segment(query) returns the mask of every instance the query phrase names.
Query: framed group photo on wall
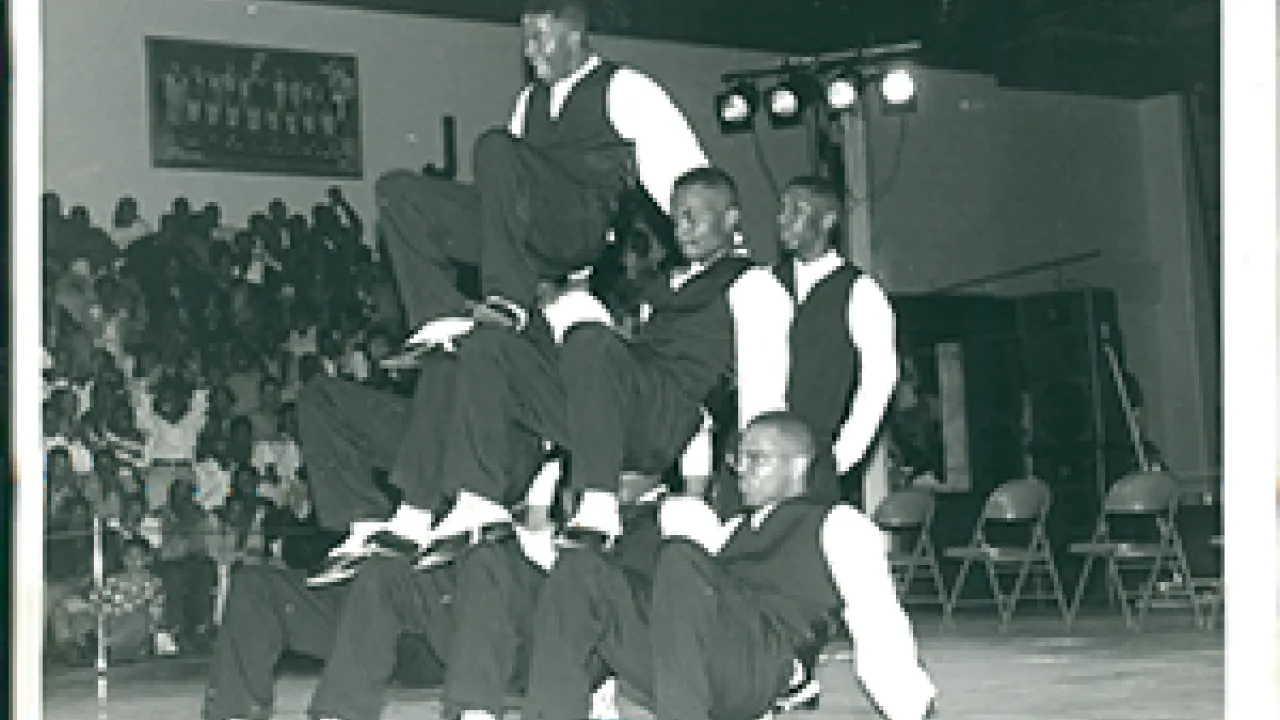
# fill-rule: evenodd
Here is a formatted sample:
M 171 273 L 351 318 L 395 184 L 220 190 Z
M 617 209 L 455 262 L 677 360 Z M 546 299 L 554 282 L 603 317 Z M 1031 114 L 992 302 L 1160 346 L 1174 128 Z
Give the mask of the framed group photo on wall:
M 153 165 L 163 168 L 181 168 L 346 178 L 363 177 L 360 117 L 360 92 L 356 58 L 352 55 L 236 45 L 160 37 L 146 37 L 148 97 Z

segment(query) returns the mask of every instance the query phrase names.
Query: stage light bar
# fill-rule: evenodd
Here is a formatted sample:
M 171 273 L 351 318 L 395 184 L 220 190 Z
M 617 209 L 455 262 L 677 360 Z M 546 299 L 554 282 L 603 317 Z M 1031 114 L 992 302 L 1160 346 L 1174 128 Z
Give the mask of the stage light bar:
M 718 94 L 715 99 L 716 115 L 722 131 L 728 133 L 737 132 L 750 129 L 753 125 L 756 110 L 757 92 L 751 84 L 741 83 Z

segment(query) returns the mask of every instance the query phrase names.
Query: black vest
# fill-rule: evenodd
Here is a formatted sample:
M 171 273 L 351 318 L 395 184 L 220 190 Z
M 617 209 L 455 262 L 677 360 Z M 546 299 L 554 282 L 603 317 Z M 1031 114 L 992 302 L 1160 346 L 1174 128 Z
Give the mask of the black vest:
M 860 268 L 846 262 L 815 285 L 803 303 L 798 302 L 790 333 L 790 372 L 787 388 L 788 408 L 808 423 L 820 446 L 833 443 L 851 408 L 859 377 L 859 359 L 849 333 L 848 312 L 852 284 L 864 274 Z M 792 260 L 788 258 L 774 266 L 774 273 L 794 299 L 798 298 Z
M 529 95 L 525 111 L 523 139 L 544 154 L 587 192 L 594 192 L 610 202 L 629 182 L 633 165 L 633 149 L 630 143 L 619 136 L 608 117 L 607 96 L 610 83 L 620 65 L 602 60 L 597 67 L 579 80 L 569 93 L 557 118 L 551 118 L 551 87 L 544 82 L 535 82 Z
M 641 295 L 652 309 L 650 318 L 637 330 L 632 346 L 637 353 L 650 358 L 687 393 L 691 402 L 701 405 L 721 379 L 734 370 L 735 358 L 734 320 L 729 306 L 727 294 L 732 284 L 753 265 L 748 258 L 728 256 L 720 259 L 676 290 L 670 288 L 668 277 L 664 276 L 649 284 Z
M 840 607 L 842 603 L 821 547 L 822 524 L 833 505 L 793 498 L 780 504 L 763 520 L 758 530 L 752 528 L 749 519 L 743 520 L 718 555 L 719 565 L 733 577 L 757 593 L 764 613 L 771 623 L 796 640 L 808 637 L 814 626 Z

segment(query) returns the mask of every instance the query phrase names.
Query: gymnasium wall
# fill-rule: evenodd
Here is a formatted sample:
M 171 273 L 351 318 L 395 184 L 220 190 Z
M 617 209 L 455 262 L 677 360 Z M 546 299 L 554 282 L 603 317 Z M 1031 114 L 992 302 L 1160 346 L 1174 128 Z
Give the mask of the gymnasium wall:
M 1215 400 L 1220 393 L 1204 251 L 1195 217 L 1188 207 L 1190 171 L 1184 150 L 1183 116 L 1176 96 L 1134 101 L 1004 89 L 987 77 L 935 70 L 921 78 L 918 107 L 902 121 L 873 112 L 869 125 L 873 182 L 882 188 L 872 199 L 873 238 L 879 270 L 891 288 L 903 292 L 922 292 L 1038 263 L 1097 250 L 1101 256 L 1056 270 L 970 287 L 967 291 L 1009 295 L 1097 286 L 1116 290 L 1127 365 L 1141 384 L 1146 406 L 1144 425 L 1176 470 L 1195 474 L 1220 465 Z
M 364 180 L 339 182 L 363 216 L 373 218 L 373 180 L 389 169 L 443 162 L 442 116 L 456 117 L 461 180 L 471 177 L 471 143 L 487 128 L 505 124 L 522 77 L 517 25 L 501 26 L 283 2 L 230 0 L 58 0 L 44 3 L 45 38 L 44 101 L 45 187 L 59 191 L 67 204 L 86 204 L 94 218 L 105 223 L 120 194 L 136 195 L 145 216 L 155 219 L 176 195 L 186 195 L 195 203 L 218 199 L 228 221 L 239 222 L 274 196 L 303 209 L 320 200 L 331 180 L 151 168 L 147 118 L 145 39 L 148 35 L 354 54 L 358 58 L 362 100 Z M 774 58 L 758 53 L 602 37 L 596 43 L 609 56 L 638 65 L 664 84 L 690 117 L 714 159 L 741 180 L 748 236 L 764 246 L 773 227 L 775 200 L 756 159 L 749 135 L 727 138 L 718 132 L 711 103 L 724 71 L 772 64 Z M 763 131 L 760 136 L 770 169 L 780 180 L 803 170 L 808 158 L 802 131 Z
M 1219 382 L 1204 354 L 1218 351 L 1208 339 L 1195 231 L 1188 212 L 1182 129 L 1177 102 L 1169 97 L 1139 102 L 1004 90 L 985 77 L 933 70 L 920 78 L 918 109 L 901 120 L 872 115 L 870 131 L 874 185 L 872 224 L 881 275 L 892 290 L 918 291 L 1096 248 L 1102 258 L 1063 270 L 976 289 L 1006 295 L 1096 284 L 1116 289 L 1131 367 L 1145 388 L 1149 430 L 1179 469 L 1200 470 L 1212 465 L 1217 429 L 1210 417 Z M 59 0 L 44 2 L 44 187 L 60 192 L 66 204 L 82 204 L 105 223 L 118 196 L 132 193 L 152 220 L 178 195 L 222 204 L 227 220 L 237 222 L 275 196 L 300 209 L 319 201 L 331 180 L 152 168 L 148 143 L 144 37 L 154 35 L 355 54 L 359 60 L 365 164 L 363 180 L 339 182 L 365 219 L 373 219 L 372 181 L 385 170 L 443 161 L 440 119 L 449 114 L 457 119 L 461 179 L 470 177 L 470 144 L 484 129 L 505 122 L 522 70 L 515 25 L 500 26 L 264 0 Z M 742 188 L 747 239 L 765 259 L 772 259 L 776 202 L 749 135 L 721 136 L 710 103 L 724 71 L 769 66 L 777 59 L 762 53 L 603 37 L 596 43 L 607 55 L 634 63 L 666 85 L 697 127 L 714 160 L 736 175 Z M 808 149 L 801 130 L 771 130 L 761 118 L 760 149 L 777 182 L 808 168 Z

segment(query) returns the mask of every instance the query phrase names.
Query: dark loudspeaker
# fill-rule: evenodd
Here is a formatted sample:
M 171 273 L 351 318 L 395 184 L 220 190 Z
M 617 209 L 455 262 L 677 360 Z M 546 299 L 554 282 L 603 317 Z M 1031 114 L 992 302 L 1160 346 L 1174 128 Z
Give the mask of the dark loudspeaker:
M 933 533 L 939 545 L 964 544 L 986 497 L 998 484 L 1023 474 L 1019 376 L 1018 371 L 1019 345 L 1016 329 L 1014 300 L 989 296 L 954 294 L 898 295 L 892 298 L 898 321 L 900 354 L 904 364 L 904 376 L 887 421 L 888 442 L 905 463 L 917 469 L 928 468 L 942 481 Z M 914 385 L 910 393 L 928 401 L 920 405 L 927 413 L 904 409 L 903 397 L 908 384 Z
M 1103 339 L 1108 339 L 1123 367 L 1115 294 L 1109 290 L 1092 289 L 1030 295 L 1019 298 L 1016 305 L 1027 443 L 1034 474 L 1049 483 L 1053 493 L 1050 530 L 1056 545 L 1089 536 L 1103 495 L 1109 483 L 1132 468 L 1133 460 L 1117 386 L 1103 348 Z

